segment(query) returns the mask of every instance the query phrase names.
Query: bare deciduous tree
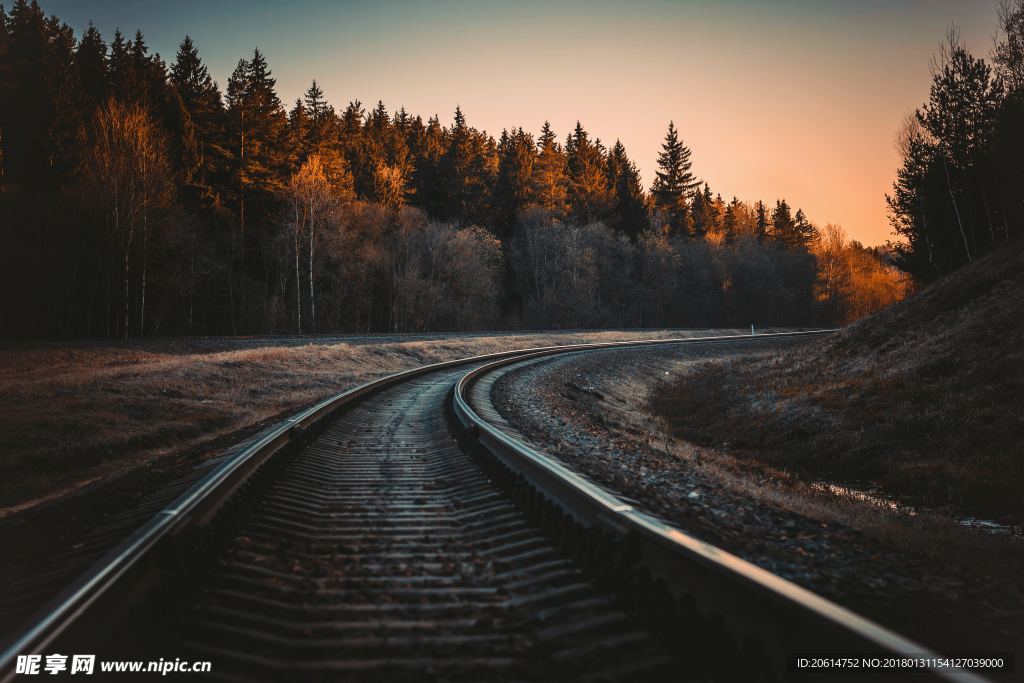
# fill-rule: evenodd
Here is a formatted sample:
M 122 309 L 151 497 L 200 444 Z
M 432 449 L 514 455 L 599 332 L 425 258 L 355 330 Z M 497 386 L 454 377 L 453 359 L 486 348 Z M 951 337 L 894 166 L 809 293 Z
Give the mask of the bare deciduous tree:
M 132 254 L 136 247 L 136 232 L 142 232 L 142 265 L 139 302 L 139 334 L 145 332 L 145 293 L 149 235 L 151 218 L 170 203 L 173 189 L 165 138 L 146 111 L 137 105 L 126 105 L 112 98 L 98 109 L 91 124 L 84 130 L 81 137 L 85 151 L 79 173 L 83 197 L 98 213 L 106 229 L 110 247 L 121 259 L 122 293 L 122 318 L 120 328 L 125 339 L 130 334 Z

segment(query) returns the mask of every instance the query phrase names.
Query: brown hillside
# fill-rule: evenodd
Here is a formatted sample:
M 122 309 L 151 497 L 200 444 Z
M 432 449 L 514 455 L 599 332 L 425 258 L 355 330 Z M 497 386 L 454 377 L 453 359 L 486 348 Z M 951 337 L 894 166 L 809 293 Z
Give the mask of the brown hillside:
M 1024 247 L 1018 243 L 981 260 L 892 307 L 856 323 L 824 341 L 785 353 L 761 356 L 727 366 L 712 362 L 660 390 L 653 399 L 654 409 L 666 417 L 680 435 L 706 444 L 724 445 L 771 465 L 813 478 L 876 486 L 891 494 L 928 504 L 978 506 L 1019 515 L 1024 505 Z

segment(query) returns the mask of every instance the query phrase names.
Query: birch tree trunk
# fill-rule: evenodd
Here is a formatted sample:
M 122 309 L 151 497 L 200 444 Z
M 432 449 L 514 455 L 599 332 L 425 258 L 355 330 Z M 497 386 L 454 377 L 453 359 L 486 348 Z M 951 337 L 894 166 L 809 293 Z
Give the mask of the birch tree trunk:
M 149 150 L 143 150 L 142 160 L 143 188 L 142 216 L 143 238 L 143 245 L 140 302 L 139 336 L 144 337 L 145 312 L 146 282 L 148 259 L 148 200 L 149 198 L 148 189 L 145 184 L 149 180 L 147 175 L 148 165 L 146 155 Z
M 131 328 L 131 279 L 135 229 L 139 226 L 143 232 L 139 333 L 144 334 L 148 259 L 149 212 L 172 201 L 173 190 L 165 138 L 145 110 L 137 106 L 128 106 L 111 99 L 97 111 L 96 116 L 83 133 L 82 143 L 87 147 L 79 177 L 83 194 L 98 211 L 107 229 L 109 252 L 108 334 L 129 338 Z M 116 307 L 117 297 L 112 281 L 120 260 L 121 314 L 114 314 L 110 308 Z
M 301 225 L 298 201 L 293 200 L 294 214 L 294 223 L 293 228 L 295 231 L 294 239 L 295 253 L 295 272 L 296 294 L 297 332 L 301 336 L 302 331 L 301 291 L 300 266 L 301 232 Z M 305 219 L 301 219 L 303 223 Z
M 129 337 L 130 305 L 130 251 L 133 231 L 129 230 L 129 236 L 125 243 L 123 265 L 123 337 L 126 341 Z
M 317 330 L 316 325 L 316 314 L 314 286 L 314 237 L 316 216 L 313 197 L 310 195 L 309 204 L 309 283 L 309 298 L 311 307 L 310 324 L 310 329 L 311 333 L 315 334 Z
M 968 260 L 968 263 L 972 263 L 973 259 L 970 250 L 964 229 L 957 201 L 952 186 L 946 157 L 943 153 L 943 165 L 946 178 L 948 191 L 954 207 L 956 217 Z

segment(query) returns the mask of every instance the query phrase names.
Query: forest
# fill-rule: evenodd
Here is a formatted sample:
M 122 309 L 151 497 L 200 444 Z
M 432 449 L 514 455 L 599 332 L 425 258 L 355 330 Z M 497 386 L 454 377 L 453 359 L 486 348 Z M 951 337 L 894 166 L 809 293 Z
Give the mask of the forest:
M 950 28 L 931 64 L 932 80 L 928 101 L 907 117 L 896 138 L 903 160 L 891 193 L 886 198 L 896 240 L 892 243 L 897 265 L 922 283 L 935 281 L 1021 235 L 1024 224 L 1024 0 L 999 0 L 996 6 L 999 30 L 994 40 L 989 61 L 972 55 L 962 42 L 955 27 Z
M 833 324 L 850 322 L 901 299 L 914 285 L 950 270 L 1010 236 L 1020 223 L 1020 129 L 1001 124 L 1020 115 L 1020 10 L 1006 13 L 1009 37 L 995 52 L 995 69 L 967 55 L 953 36 L 938 65 L 931 100 L 906 127 L 902 142 L 906 160 L 890 203 L 899 241 L 887 248 L 868 248 L 847 238 L 839 226 L 814 224 L 786 199 L 747 201 L 715 191 L 700 178 L 679 130 L 669 121 L 655 177 L 647 189 L 622 143 L 605 144 L 579 123 L 563 139 L 545 121 L 536 135 L 518 126 L 493 135 L 475 128 L 457 105 L 451 123 L 354 101 L 335 109 L 315 80 L 291 106 L 281 102 L 267 57 L 258 49 L 239 60 L 223 88 L 213 79 L 192 39 L 184 37 L 170 65 L 148 49 L 141 30 L 129 38 L 117 30 L 108 42 L 91 23 L 81 35 L 29 0 L 16 0 L 8 12 L 0 6 L 0 281 L 0 338 L 128 338 L 181 335 L 300 334 L 361 331 L 454 331 L 488 329 Z M 1007 135 L 1017 135 L 1014 159 L 993 152 Z

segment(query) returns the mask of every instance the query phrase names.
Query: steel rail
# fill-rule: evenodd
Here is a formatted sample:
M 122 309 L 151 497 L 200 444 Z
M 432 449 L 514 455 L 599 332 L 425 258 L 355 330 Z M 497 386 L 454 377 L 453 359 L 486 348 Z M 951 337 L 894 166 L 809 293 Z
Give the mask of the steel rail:
M 834 330 L 800 332 L 594 343 L 542 347 L 500 352 L 441 362 L 389 375 L 334 395 L 298 413 L 267 432 L 254 443 L 220 465 L 104 556 L 28 621 L 27 627 L 13 637 L 0 653 L 0 669 L 5 681 L 13 679 L 13 665 L 17 655 L 42 652 L 78 621 L 100 600 L 113 594 L 131 573 L 146 573 L 146 563 L 155 561 L 161 548 L 186 532 L 202 528 L 210 522 L 246 481 L 266 463 L 312 427 L 321 425 L 341 409 L 383 389 L 435 371 L 473 363 L 518 359 L 565 352 L 699 342 L 709 343 L 748 340 L 763 340 L 824 334 Z
M 620 541 L 631 540 L 640 551 L 638 563 L 666 585 L 674 598 L 693 599 L 703 614 L 720 616 L 740 638 L 754 638 L 777 667 L 776 674 L 784 675 L 786 657 L 799 653 L 882 653 L 896 657 L 941 658 L 925 647 L 835 603 L 717 547 L 704 542 L 663 521 L 640 510 L 482 418 L 471 405 L 469 392 L 474 383 L 493 371 L 561 352 L 549 348 L 511 358 L 500 359 L 475 369 L 461 377 L 452 393 L 452 410 L 459 424 L 488 452 L 515 473 L 523 476 L 552 503 L 585 528 L 596 529 Z M 986 683 L 987 679 L 964 669 L 915 670 L 914 674 L 932 674 L 934 679 L 964 683 Z M 752 339 L 748 336 L 673 340 L 678 344 L 696 345 Z M 822 332 L 763 334 L 755 338 L 783 338 Z M 638 346 L 669 342 L 653 342 L 628 344 Z

